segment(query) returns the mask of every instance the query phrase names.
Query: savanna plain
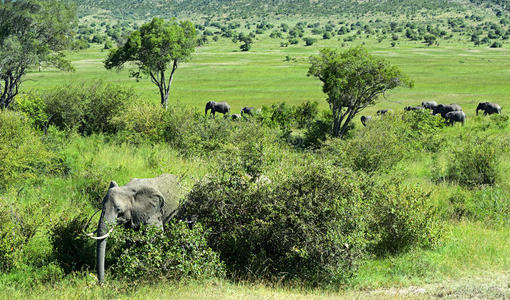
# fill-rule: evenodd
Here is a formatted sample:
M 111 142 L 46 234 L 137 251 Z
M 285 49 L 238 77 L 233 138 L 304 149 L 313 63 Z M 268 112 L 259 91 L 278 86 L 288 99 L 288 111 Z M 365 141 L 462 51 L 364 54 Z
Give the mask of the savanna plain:
M 132 64 L 119 71 L 106 70 L 103 63 L 109 51 L 97 43 L 86 49 L 66 52 L 76 71 L 64 72 L 44 66 L 29 71 L 17 101 L 22 112 L 2 111 L 0 115 L 0 172 L 3 183 L 0 190 L 0 266 L 0 299 L 44 298 L 71 299 L 94 298 L 165 299 L 322 299 L 351 298 L 510 298 L 510 131 L 507 118 L 510 113 L 510 47 L 476 46 L 457 37 L 428 46 L 422 42 L 400 39 L 397 45 L 370 36 L 345 43 L 336 38 L 318 40 L 312 45 L 282 45 L 279 40 L 260 33 L 249 51 L 240 51 L 239 44 L 223 37 L 196 48 L 190 60 L 180 65 L 175 75 L 166 112 L 160 108 L 158 88 L 145 77 L 138 81 L 129 77 Z M 188 201 L 199 199 L 207 204 L 196 210 L 211 210 L 197 230 L 177 225 L 173 237 L 183 245 L 191 239 L 196 250 L 176 251 L 171 259 L 154 250 L 154 261 L 162 255 L 176 266 L 176 277 L 166 277 L 149 269 L 134 267 L 128 271 L 117 271 L 123 263 L 113 255 L 140 258 L 138 250 L 121 251 L 122 237 L 112 237 L 107 280 L 99 287 L 95 273 L 95 243 L 81 233 L 84 223 L 100 205 L 111 179 L 123 186 L 132 178 L 155 177 L 163 173 L 177 174 Z M 396 66 L 414 82 L 414 87 L 390 90 L 358 115 L 346 138 L 339 140 L 326 133 L 331 120 L 320 80 L 307 75 L 311 55 L 317 55 L 322 47 L 343 50 L 362 44 L 372 56 L 383 58 Z M 427 112 L 404 112 L 403 108 L 429 101 L 460 104 L 467 117 L 465 124 L 446 125 L 442 119 Z M 215 119 L 203 116 L 206 101 L 228 101 L 234 114 L 247 105 L 262 109 L 258 115 L 235 122 L 218 114 Z M 84 114 L 86 98 L 108 111 L 109 130 L 95 130 Z M 479 102 L 497 102 L 502 108 L 501 115 L 474 114 Z M 329 261 L 329 247 L 348 244 L 338 260 Z M 238 228 L 221 227 L 223 231 L 209 249 L 215 229 L 206 226 L 216 222 Z M 301 268 L 317 259 L 317 267 L 309 274 Z M 366 128 L 359 121 L 360 115 L 373 116 Z M 262 175 L 270 181 L 262 184 L 251 179 Z M 382 117 L 375 113 L 382 108 L 393 110 Z M 53 123 L 45 122 L 53 112 Z

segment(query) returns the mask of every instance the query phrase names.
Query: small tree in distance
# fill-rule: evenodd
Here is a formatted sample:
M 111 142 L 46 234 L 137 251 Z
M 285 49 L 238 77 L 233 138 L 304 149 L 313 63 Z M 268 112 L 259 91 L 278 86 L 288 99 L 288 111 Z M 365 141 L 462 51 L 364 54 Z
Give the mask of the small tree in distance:
M 311 66 L 308 71 L 308 76 L 314 76 L 323 82 L 323 92 L 328 95 L 327 101 L 333 114 L 332 136 L 341 137 L 347 132 L 349 124 L 356 115 L 369 105 L 373 105 L 379 96 L 389 90 L 401 86 L 412 87 L 413 83 L 395 66 L 383 59 L 370 55 L 365 48 L 360 46 L 341 52 L 327 48 L 320 50 L 320 55 L 310 57 Z
M 160 92 L 161 104 L 166 110 L 168 101 L 169 92 L 172 82 L 174 74 L 180 62 L 188 60 L 193 52 L 196 45 L 196 31 L 193 24 L 188 21 L 184 21 L 177 23 L 174 19 L 167 22 L 160 18 L 154 18 L 152 21 L 141 26 L 139 30 L 132 32 L 123 46 L 111 50 L 104 64 L 106 69 L 110 69 L 114 68 L 121 69 L 126 62 L 134 62 L 138 67 L 138 71 L 131 73 L 131 76 L 139 79 L 144 75 L 148 75 L 153 83 L 157 85 Z M 170 74 L 166 74 L 170 68 Z

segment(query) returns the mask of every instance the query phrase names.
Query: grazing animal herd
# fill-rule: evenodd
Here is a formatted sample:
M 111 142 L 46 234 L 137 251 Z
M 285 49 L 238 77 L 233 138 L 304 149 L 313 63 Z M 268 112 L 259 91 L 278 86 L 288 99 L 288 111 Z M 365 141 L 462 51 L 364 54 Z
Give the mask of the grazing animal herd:
M 462 110 L 460 106 L 456 104 L 451 104 L 447 105 L 443 104 L 439 104 L 434 101 L 423 101 L 420 106 L 408 106 L 404 107 L 404 111 L 419 111 L 427 109 L 432 110 L 432 115 L 440 114 L 446 121 L 448 125 L 453 125 L 454 123 L 458 122 L 464 125 L 466 120 L 466 114 Z M 498 104 L 490 102 L 482 102 L 477 105 L 476 111 L 476 116 L 481 109 L 484 113 L 484 115 L 497 114 L 501 114 L 501 108 Z M 361 123 L 365 126 L 367 126 L 367 121 L 369 121 L 373 118 L 370 116 L 361 116 Z M 377 115 L 383 115 L 391 111 L 391 109 L 382 109 L 377 111 Z
M 206 103 L 205 111 L 205 115 L 208 115 L 207 114 L 210 109 L 212 117 L 214 118 L 216 112 L 221 113 L 226 117 L 230 112 L 230 105 L 226 102 L 220 102 L 210 101 Z M 232 120 L 238 120 L 245 116 L 250 115 L 248 116 L 253 116 L 254 112 L 256 111 L 254 107 L 245 107 L 241 109 L 240 114 L 232 114 L 231 117 Z

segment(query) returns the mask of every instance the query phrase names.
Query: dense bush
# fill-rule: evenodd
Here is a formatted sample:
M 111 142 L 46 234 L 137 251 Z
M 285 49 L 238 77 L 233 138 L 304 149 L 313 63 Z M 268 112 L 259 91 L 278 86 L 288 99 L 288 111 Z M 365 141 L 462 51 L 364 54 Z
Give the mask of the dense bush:
M 200 223 L 214 231 L 209 237 L 210 246 L 220 253 L 230 272 L 241 277 L 258 276 L 269 278 L 284 278 L 288 280 L 302 280 L 311 285 L 345 282 L 352 276 L 361 257 L 368 243 L 367 228 L 367 218 L 363 213 L 362 193 L 356 176 L 347 170 L 339 170 L 316 164 L 299 169 L 299 174 L 291 174 L 279 183 L 269 183 L 249 176 L 240 168 L 235 165 L 225 166 L 215 174 L 197 183 L 193 189 L 185 206 L 187 214 L 198 214 Z
M 59 265 L 67 274 L 72 272 L 79 271 L 90 270 L 95 267 L 95 241 L 89 238 L 82 233 L 82 231 L 87 219 L 82 217 L 77 217 L 69 218 L 65 217 L 52 226 L 49 236 L 52 246 L 54 256 Z
M 118 136 L 122 141 L 126 141 L 134 144 L 149 143 L 155 143 L 162 142 L 164 139 L 163 135 L 164 131 L 164 119 L 165 111 L 160 105 L 150 104 L 129 105 L 125 110 L 120 112 L 112 118 L 112 124 L 118 132 Z
M 156 279 L 184 280 L 191 279 L 222 278 L 225 271 L 223 263 L 219 260 L 219 256 L 207 246 L 206 238 L 208 234 L 199 224 L 190 229 L 187 223 L 179 221 L 172 221 L 165 228 L 165 233 L 158 227 L 148 226 L 137 231 L 119 228 L 112 233 L 108 242 L 110 246 L 107 250 L 107 264 L 112 275 L 117 278 L 140 281 L 150 281 Z
M 46 112 L 46 104 L 40 95 L 34 92 L 29 92 L 18 95 L 15 99 L 15 110 L 24 113 L 32 122 L 35 127 L 41 129 L 46 128 L 48 119 Z
M 442 224 L 439 218 L 440 214 L 437 208 L 431 205 L 430 200 L 430 193 L 423 190 L 419 187 L 406 186 L 399 183 L 399 178 L 391 178 L 374 184 L 370 197 L 374 203 L 373 213 L 374 213 L 374 222 L 371 226 L 371 230 L 377 237 L 375 238 L 376 242 L 372 249 L 376 254 L 381 255 L 392 254 L 405 251 L 417 247 L 427 248 L 436 246 L 442 234 Z
M 116 133 L 116 128 L 112 123 L 112 118 L 122 112 L 125 106 L 134 99 L 134 90 L 111 84 L 99 82 L 86 84 L 69 84 L 55 88 L 43 95 L 46 105 L 46 115 L 48 116 L 49 124 L 57 126 L 60 129 L 75 129 L 82 134 L 87 135 L 94 133 Z
M 0 189 L 4 189 L 22 180 L 29 179 L 35 179 L 41 174 L 49 174 L 58 171 L 59 164 L 58 157 L 53 153 L 42 143 L 40 134 L 32 128 L 29 120 L 22 114 L 10 111 L 0 111 Z
M 499 164 L 502 151 L 502 144 L 498 139 L 489 137 L 469 136 L 463 136 L 461 142 L 455 143 L 452 147 L 446 167 L 444 178 L 457 183 L 461 185 L 468 186 L 493 185 L 499 178 Z

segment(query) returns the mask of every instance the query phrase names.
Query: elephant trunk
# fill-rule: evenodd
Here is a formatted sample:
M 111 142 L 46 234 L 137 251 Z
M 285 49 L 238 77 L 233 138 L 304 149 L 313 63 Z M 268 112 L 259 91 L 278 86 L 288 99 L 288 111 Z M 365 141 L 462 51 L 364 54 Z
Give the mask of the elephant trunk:
M 101 284 L 104 282 L 105 261 L 106 239 L 107 238 L 97 240 L 96 261 L 97 269 L 98 283 Z M 103 209 L 99 223 L 97 232 L 97 236 L 100 237 L 104 235 L 107 231 L 105 220 L 105 210 Z
M 479 107 L 478 109 L 477 107 L 476 112 L 476 116 L 478 116 Z

